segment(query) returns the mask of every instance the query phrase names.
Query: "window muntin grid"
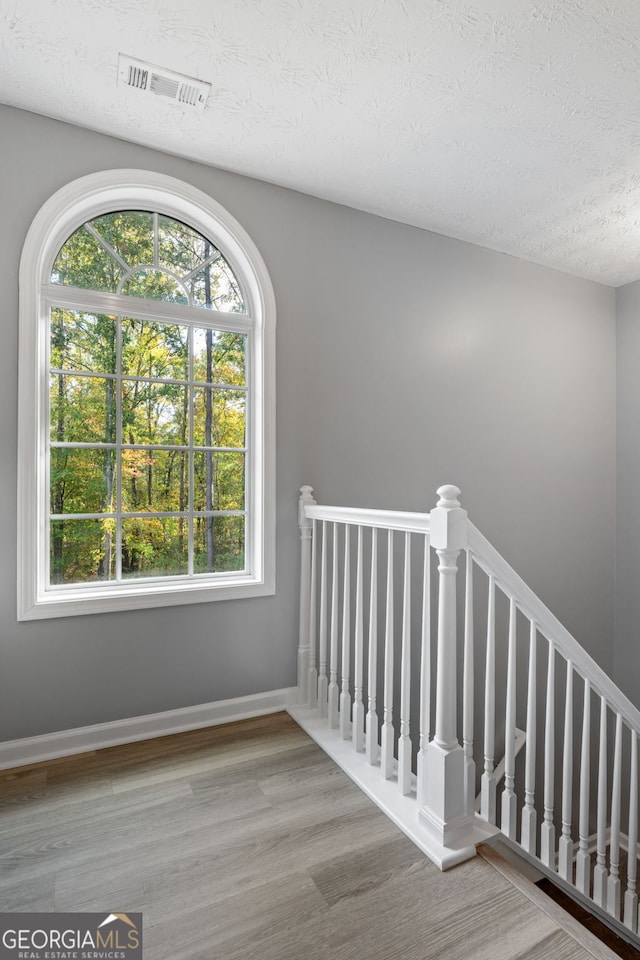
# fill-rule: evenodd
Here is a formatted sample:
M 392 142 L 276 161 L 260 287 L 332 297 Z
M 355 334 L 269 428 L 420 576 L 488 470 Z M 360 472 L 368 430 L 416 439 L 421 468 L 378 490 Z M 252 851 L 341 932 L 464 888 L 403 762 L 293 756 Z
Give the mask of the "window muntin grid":
M 246 570 L 247 434 L 247 334 L 182 322 L 139 320 L 131 316 L 103 314 L 53 305 L 51 309 L 49 477 L 49 587 L 120 582 L 131 579 L 186 578 L 241 572 Z
M 239 281 L 222 253 L 200 233 L 182 222 L 155 212 L 124 210 L 105 214 L 85 223 L 68 238 L 56 256 L 51 275 L 51 283 L 80 288 L 182 304 L 225 312 L 246 314 L 245 301 Z

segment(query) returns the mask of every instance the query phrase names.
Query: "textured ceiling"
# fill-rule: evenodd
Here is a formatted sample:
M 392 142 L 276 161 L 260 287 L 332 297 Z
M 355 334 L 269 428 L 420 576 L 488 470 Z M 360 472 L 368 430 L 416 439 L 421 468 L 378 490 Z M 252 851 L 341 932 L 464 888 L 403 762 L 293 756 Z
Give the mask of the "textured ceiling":
M 0 98 L 3 102 L 273 182 L 616 286 L 640 277 L 640 2 L 634 0 L 243 0 L 0 0 Z M 117 86 L 117 56 L 119 51 L 213 83 L 212 95 L 203 113 Z

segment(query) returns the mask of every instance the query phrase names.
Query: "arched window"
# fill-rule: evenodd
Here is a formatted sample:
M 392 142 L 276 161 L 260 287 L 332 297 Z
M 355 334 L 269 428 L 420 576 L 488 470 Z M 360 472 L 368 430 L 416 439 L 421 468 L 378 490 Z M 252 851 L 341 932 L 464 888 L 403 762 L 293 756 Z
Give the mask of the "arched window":
M 117 170 L 82 178 L 59 191 L 41 209 L 28 234 L 21 263 L 19 489 L 19 618 L 26 619 L 256 595 L 274 592 L 274 297 L 267 271 L 255 246 L 237 222 L 205 194 L 177 180 L 148 172 Z

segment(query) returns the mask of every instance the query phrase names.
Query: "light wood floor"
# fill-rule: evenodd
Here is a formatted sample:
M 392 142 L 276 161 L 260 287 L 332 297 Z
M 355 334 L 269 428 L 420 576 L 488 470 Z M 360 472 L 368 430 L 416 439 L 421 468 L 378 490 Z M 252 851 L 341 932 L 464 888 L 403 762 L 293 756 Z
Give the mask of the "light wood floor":
M 490 863 L 479 857 L 442 875 L 284 713 L 0 773 L 0 911 L 74 911 L 143 912 L 145 960 L 455 960 L 507 960 L 582 960 L 593 957 Z

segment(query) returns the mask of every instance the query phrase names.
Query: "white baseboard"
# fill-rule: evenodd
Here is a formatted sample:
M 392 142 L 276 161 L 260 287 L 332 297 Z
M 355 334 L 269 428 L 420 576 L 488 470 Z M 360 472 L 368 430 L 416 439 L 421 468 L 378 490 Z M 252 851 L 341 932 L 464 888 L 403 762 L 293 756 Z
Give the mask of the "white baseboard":
M 125 743 L 134 742 L 268 714 L 284 710 L 297 701 L 297 687 L 292 687 L 232 699 L 171 710 L 159 713 L 103 723 L 32 737 L 0 742 L 0 769 L 7 769 L 100 749 Z

